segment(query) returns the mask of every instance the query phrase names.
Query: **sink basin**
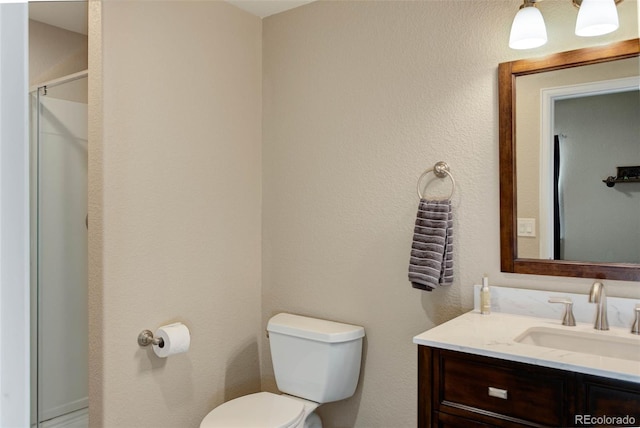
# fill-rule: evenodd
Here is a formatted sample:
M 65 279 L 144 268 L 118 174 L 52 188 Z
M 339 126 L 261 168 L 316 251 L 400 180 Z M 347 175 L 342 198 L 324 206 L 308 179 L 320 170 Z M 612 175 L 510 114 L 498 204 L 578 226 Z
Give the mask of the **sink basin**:
M 564 330 L 545 327 L 531 327 L 514 339 L 519 343 L 575 352 L 634 361 L 640 361 L 640 338 L 628 338 L 613 336 L 607 336 L 605 331 L 603 334 Z

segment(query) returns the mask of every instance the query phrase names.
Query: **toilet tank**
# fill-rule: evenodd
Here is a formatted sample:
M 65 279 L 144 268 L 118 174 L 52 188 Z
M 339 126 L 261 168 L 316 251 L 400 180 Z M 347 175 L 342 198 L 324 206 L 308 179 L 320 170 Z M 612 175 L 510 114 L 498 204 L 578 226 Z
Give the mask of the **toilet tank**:
M 299 397 L 319 403 L 326 403 L 344 399 L 353 395 L 358 382 L 362 353 L 362 341 L 365 333 L 363 327 L 285 313 L 280 313 L 269 320 L 267 327 L 269 334 L 270 347 L 275 377 L 278 388 L 281 392 Z

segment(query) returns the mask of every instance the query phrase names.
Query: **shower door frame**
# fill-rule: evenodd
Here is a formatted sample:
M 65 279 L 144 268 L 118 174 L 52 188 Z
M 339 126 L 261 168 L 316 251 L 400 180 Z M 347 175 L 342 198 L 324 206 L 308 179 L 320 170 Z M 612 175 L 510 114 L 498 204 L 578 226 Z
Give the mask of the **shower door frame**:
M 31 426 L 37 428 L 42 425 L 41 416 L 43 414 L 40 378 L 42 370 L 41 355 L 41 331 L 40 308 L 41 303 L 40 276 L 40 247 L 39 243 L 40 235 L 40 183 L 39 179 L 40 167 L 41 126 L 40 122 L 41 112 L 41 96 L 46 96 L 49 89 L 78 80 L 88 78 L 88 69 L 71 74 L 36 85 L 30 88 L 29 94 L 35 94 L 35 113 L 32 107 L 31 114 L 35 116 L 36 122 L 29 125 L 33 137 L 29 140 L 30 152 L 29 158 L 30 192 L 30 228 L 32 232 L 30 237 L 31 257 L 31 322 L 36 325 L 31 326 L 31 334 L 35 334 L 35 339 L 31 343 L 32 362 L 31 371 L 32 376 L 31 385 L 35 390 L 30 393 L 30 401 L 33 408 L 30 413 Z

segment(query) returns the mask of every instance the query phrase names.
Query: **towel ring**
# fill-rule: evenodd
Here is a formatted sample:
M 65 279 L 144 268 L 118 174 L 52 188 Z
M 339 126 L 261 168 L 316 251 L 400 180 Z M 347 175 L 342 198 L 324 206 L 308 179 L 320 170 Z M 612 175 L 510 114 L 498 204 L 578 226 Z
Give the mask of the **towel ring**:
M 452 175 L 449 170 L 450 169 L 447 163 L 443 161 L 438 161 L 432 169 L 429 169 L 422 173 L 418 180 L 417 185 L 417 193 L 420 199 L 424 199 L 423 195 L 421 191 L 421 184 L 422 180 L 428 173 L 433 172 L 436 176 L 440 178 L 444 178 L 447 176 L 451 179 L 452 185 L 451 193 L 447 199 L 451 199 L 455 190 L 455 181 Z

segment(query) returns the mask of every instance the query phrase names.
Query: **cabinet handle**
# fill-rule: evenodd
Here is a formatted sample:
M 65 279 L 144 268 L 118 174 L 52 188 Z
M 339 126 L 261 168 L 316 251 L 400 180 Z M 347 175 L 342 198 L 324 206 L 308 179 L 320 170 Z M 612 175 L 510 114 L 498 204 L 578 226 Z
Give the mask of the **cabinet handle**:
M 495 397 L 506 400 L 508 396 L 508 391 L 506 390 L 492 387 L 488 387 L 488 395 L 494 397 Z

